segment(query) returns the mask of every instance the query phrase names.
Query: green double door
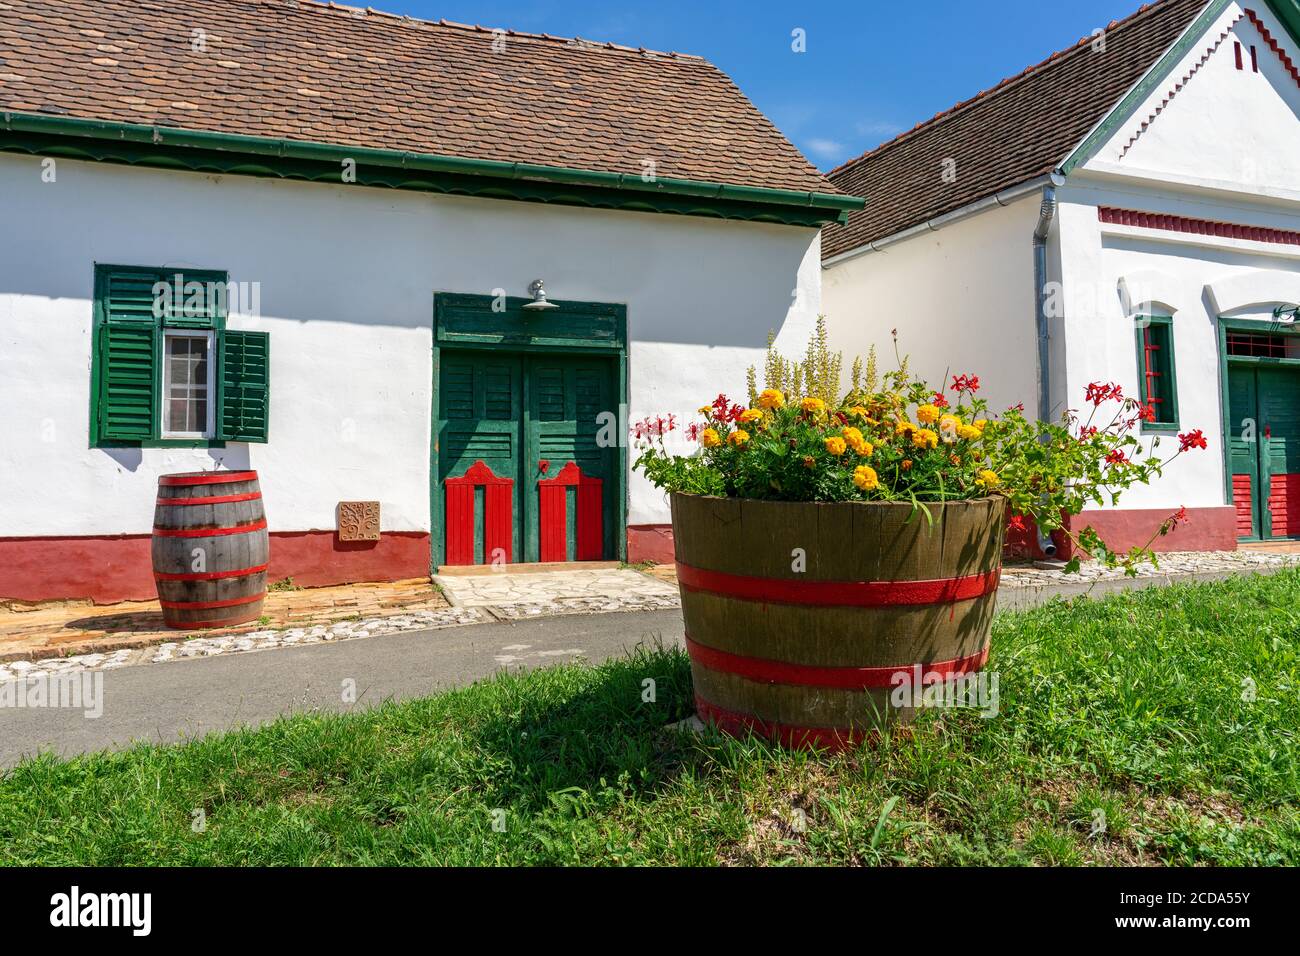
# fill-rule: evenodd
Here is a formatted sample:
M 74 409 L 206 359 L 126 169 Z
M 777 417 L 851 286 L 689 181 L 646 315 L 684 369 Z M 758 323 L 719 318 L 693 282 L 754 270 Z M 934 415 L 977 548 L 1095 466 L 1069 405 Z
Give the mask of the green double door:
M 1237 512 L 1238 537 L 1256 540 L 1300 537 L 1300 370 L 1249 363 L 1229 362 L 1229 446 L 1232 474 L 1232 493 Z
M 481 564 L 613 558 L 620 527 L 617 431 L 607 427 L 601 436 L 602 412 L 618 417 L 615 359 L 559 354 L 443 349 L 440 356 L 436 425 L 438 493 L 435 497 L 434 533 L 442 537 L 434 558 L 447 565 Z

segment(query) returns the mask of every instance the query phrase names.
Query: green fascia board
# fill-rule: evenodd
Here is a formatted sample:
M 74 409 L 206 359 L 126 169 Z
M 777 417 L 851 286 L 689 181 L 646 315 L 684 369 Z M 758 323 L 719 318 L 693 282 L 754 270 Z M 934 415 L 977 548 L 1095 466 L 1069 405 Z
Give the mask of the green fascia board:
M 1074 169 L 1090 160 L 1156 87 L 1164 83 L 1187 52 L 1197 45 L 1203 34 L 1228 6 L 1231 0 L 1211 0 L 1174 45 L 1170 47 L 1151 70 L 1133 87 L 1092 132 L 1061 165 L 1060 172 L 1068 176 Z M 1284 23 L 1293 40 L 1300 42 L 1300 0 L 1263 0 L 1264 4 Z
M 865 207 L 865 200 L 843 195 L 764 188 L 660 177 L 646 182 L 640 174 L 607 172 L 436 155 L 26 113 L 0 112 L 0 150 L 200 171 L 311 180 L 343 184 L 342 163 L 355 161 L 357 184 L 532 201 L 817 226 L 834 221 L 845 222 L 849 212 Z

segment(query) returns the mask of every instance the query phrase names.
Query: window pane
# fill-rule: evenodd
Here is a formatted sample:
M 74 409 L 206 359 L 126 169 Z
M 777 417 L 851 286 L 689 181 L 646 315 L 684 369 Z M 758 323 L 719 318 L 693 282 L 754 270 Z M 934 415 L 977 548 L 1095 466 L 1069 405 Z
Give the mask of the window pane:
M 208 392 L 208 364 L 209 340 L 205 337 L 170 335 L 166 339 L 166 400 L 164 419 L 165 432 L 176 434 L 205 434 L 207 430 Z

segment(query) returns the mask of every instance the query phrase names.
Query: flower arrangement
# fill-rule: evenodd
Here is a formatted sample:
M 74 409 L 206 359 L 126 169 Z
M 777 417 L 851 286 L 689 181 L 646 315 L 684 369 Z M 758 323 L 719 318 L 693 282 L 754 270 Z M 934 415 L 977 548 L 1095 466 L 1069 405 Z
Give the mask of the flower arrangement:
M 959 374 L 939 390 L 910 376 L 905 358 L 892 373 L 877 374 L 875 353 L 853 363 L 850 389 L 837 396 L 840 357 L 827 354 L 822 321 L 806 362 L 793 365 L 769 350 L 764 387 L 759 391 L 752 368 L 748 406 L 721 395 L 698 411 L 703 420 L 685 426 L 685 437 L 699 444 L 694 455 L 669 454 L 664 438 L 678 427 L 675 417 L 644 421 L 634 429 L 641 453 L 634 467 L 665 491 L 756 499 L 823 502 L 861 501 L 906 502 L 929 520 L 929 503 L 1003 496 L 1009 505 L 1011 526 L 1023 529 L 1026 516 L 1048 533 L 1060 528 L 1083 553 L 1133 574 L 1138 562 L 1155 560 L 1149 546 L 1186 518 L 1184 508 L 1165 521 L 1150 541 L 1123 554 L 1112 552 L 1093 529 L 1067 529 L 1065 516 L 1076 515 L 1089 505 L 1114 505 L 1126 488 L 1151 482 L 1174 457 L 1207 445 L 1200 429 L 1179 435 L 1179 448 L 1167 458 L 1160 457 L 1156 437 L 1149 450 L 1136 434 L 1141 421 L 1154 419 L 1154 411 L 1107 382 L 1088 385 L 1082 409 L 1068 409 L 1057 422 L 1030 420 L 1019 405 L 991 415 L 977 375 Z M 795 380 L 807 391 L 788 391 Z

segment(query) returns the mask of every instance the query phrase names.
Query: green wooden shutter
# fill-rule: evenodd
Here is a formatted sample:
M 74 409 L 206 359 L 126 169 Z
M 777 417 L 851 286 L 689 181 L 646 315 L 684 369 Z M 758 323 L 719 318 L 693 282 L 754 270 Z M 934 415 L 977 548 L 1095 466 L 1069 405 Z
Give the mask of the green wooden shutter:
M 100 390 L 98 408 L 100 439 L 113 441 L 145 441 L 157 435 L 157 418 L 158 360 L 154 327 L 141 322 L 124 322 L 119 324 L 109 323 L 99 328 Z
M 269 334 L 264 332 L 234 331 L 227 329 L 219 334 L 217 438 L 224 441 L 267 442 L 269 426 Z

